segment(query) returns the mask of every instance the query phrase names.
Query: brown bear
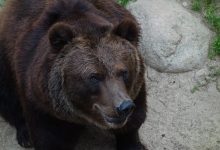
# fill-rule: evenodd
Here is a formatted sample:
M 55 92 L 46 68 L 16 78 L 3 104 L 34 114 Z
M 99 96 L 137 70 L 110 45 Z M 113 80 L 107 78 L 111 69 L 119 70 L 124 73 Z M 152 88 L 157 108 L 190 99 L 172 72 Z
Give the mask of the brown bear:
M 140 29 L 134 17 L 124 8 L 119 5 L 113 0 L 8 0 L 0 15 L 0 113 L 7 121 L 17 129 L 17 139 L 19 144 L 24 147 L 29 147 L 33 146 L 36 150 L 69 150 L 73 149 L 85 126 L 93 125 L 105 130 L 115 135 L 117 150 L 146 150 L 139 140 L 138 131 L 146 116 L 146 96 L 144 75 L 145 69 L 142 57 L 137 49 L 138 45 Z

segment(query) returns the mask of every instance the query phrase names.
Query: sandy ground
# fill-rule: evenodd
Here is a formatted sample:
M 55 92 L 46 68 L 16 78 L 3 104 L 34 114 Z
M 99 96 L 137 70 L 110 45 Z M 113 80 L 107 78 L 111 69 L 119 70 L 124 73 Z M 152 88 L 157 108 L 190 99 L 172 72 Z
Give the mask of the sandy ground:
M 141 136 L 143 140 L 148 146 L 150 150 L 220 150 L 220 94 L 216 87 L 217 85 L 217 78 L 211 75 L 214 73 L 209 69 L 215 66 L 214 72 L 220 67 L 220 63 L 213 62 L 207 64 L 203 69 L 181 74 L 167 74 L 159 73 L 152 69 L 148 69 L 148 83 L 149 87 L 148 94 L 148 103 L 149 109 L 148 118 L 141 130 Z M 198 88 L 198 91 L 194 90 Z

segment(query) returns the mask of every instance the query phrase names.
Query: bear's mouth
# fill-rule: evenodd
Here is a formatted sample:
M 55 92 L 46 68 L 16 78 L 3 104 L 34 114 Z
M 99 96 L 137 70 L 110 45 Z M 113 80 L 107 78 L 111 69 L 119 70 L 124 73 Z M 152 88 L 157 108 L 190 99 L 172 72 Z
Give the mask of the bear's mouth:
M 95 104 L 94 107 L 99 113 L 102 117 L 103 121 L 105 122 L 108 127 L 113 128 L 120 128 L 124 126 L 126 124 L 128 119 L 132 113 L 132 112 L 128 115 L 116 116 L 112 116 L 111 114 L 111 116 L 106 114 L 99 105 Z
M 102 114 L 103 119 L 108 127 L 109 128 L 115 129 L 122 128 L 126 124 L 129 117 L 129 116 L 112 117 L 108 116 L 104 114 Z
M 127 117 L 126 116 L 120 117 L 110 117 L 106 115 L 104 115 L 104 117 L 105 121 L 109 123 L 118 125 L 123 124 L 126 122 Z

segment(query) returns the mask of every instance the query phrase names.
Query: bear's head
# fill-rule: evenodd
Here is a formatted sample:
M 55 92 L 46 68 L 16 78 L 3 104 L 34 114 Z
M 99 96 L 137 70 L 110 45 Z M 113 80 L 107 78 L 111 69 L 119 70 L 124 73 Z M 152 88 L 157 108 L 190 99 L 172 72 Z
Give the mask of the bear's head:
M 74 24 L 61 22 L 54 24 L 50 29 L 48 33 L 48 37 L 50 45 L 50 51 L 56 55 L 56 58 L 49 74 L 49 79 L 48 84 L 50 96 L 52 100 L 54 112 L 60 119 L 82 123 L 91 123 L 105 129 L 115 128 L 119 128 L 125 125 L 135 108 L 135 99 L 139 91 L 143 81 L 144 66 L 137 48 L 137 44 L 139 36 L 139 28 L 133 20 L 129 19 L 125 19 L 115 26 L 107 21 L 105 20 L 82 20 Z

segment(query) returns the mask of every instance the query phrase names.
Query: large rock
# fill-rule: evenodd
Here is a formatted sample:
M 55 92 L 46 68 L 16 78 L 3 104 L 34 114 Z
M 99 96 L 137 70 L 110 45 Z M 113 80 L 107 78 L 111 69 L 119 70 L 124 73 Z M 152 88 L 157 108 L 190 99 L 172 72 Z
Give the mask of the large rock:
M 142 28 L 142 39 L 141 43 L 140 48 L 145 58 L 147 64 L 156 69 L 162 72 L 183 72 L 192 70 L 196 68 L 203 66 L 206 60 L 209 46 L 209 42 L 211 37 L 211 32 L 203 24 L 201 20 L 193 15 L 186 9 L 175 0 L 137 0 L 139 1 L 130 4 L 128 8 L 137 18 Z

